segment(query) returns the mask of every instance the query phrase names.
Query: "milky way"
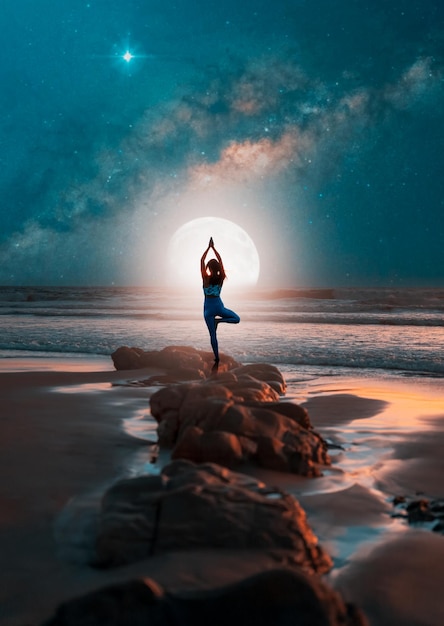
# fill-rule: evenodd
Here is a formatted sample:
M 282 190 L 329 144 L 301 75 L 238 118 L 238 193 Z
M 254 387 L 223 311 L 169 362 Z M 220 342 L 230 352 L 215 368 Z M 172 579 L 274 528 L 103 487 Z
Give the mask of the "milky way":
M 205 3 L 115 2 L 91 1 L 82 5 L 68 0 L 59 8 L 44 0 L 33 2 L 6 0 L 0 8 L 7 51 L 1 68 L 3 121 L 0 133 L 2 202 L 0 244 L 0 284 L 162 284 L 163 253 L 174 230 L 190 219 L 211 215 L 230 218 L 248 231 L 262 253 L 262 285 L 444 285 L 444 265 L 441 260 L 444 228 L 444 187 L 441 162 L 444 136 L 443 43 L 443 8 L 431 0 L 421 3 L 345 2 L 277 2 L 273 8 L 264 2 L 226 3 L 215 8 Z

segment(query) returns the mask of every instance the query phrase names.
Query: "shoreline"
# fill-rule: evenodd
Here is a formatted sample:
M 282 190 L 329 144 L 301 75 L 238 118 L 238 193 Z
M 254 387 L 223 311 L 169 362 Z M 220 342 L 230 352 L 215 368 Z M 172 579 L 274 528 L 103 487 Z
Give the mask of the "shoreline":
M 440 607 L 435 585 L 444 583 L 444 537 L 423 529 L 408 528 L 404 521 L 391 517 L 393 509 L 386 495 L 413 495 L 420 490 L 427 496 L 444 497 L 440 487 L 444 466 L 440 452 L 444 439 L 444 404 L 439 393 L 439 381 L 380 381 L 332 376 L 291 381 L 285 399 L 305 404 L 314 427 L 326 438 L 342 447 L 333 452 L 333 467 L 317 480 L 256 470 L 253 474 L 294 494 L 306 510 L 311 525 L 320 542 L 333 557 L 335 565 L 329 577 L 333 585 L 372 616 L 371 626 L 399 623 L 407 626 L 421 615 L 424 623 L 434 626 L 444 622 L 444 607 Z M 75 370 L 47 369 L 50 365 L 35 357 L 8 373 L 0 366 L 0 386 L 3 400 L 0 443 L 0 469 L 2 477 L 0 492 L 0 551 L 9 567 L 0 574 L 0 624 L 11 626 L 41 623 L 64 600 L 138 572 L 147 575 L 146 562 L 108 572 L 92 570 L 79 560 L 75 563 L 61 556 L 53 532 L 63 514 L 78 516 L 85 534 L 95 499 L 103 487 L 123 475 L 141 471 L 148 462 L 149 448 L 125 432 L 124 421 L 149 413 L 149 388 L 117 384 L 144 378 L 159 371 L 147 370 L 114 371 L 91 371 L 93 359 L 77 360 Z M 180 588 L 196 582 L 202 586 L 231 580 L 235 555 L 218 555 L 219 567 L 214 571 L 214 556 L 207 554 L 184 571 L 181 556 L 157 557 L 148 568 L 159 578 Z M 419 600 L 404 613 L 405 600 L 398 589 L 400 579 L 406 587 L 420 586 Z M 413 542 L 417 555 L 408 550 L 410 560 L 406 571 L 406 543 Z M 66 369 L 67 364 L 51 357 L 52 367 Z M 424 566 L 435 583 L 425 588 Z M 267 564 L 256 561 L 249 566 L 259 569 Z M 77 537 L 78 544 L 87 543 L 87 537 Z

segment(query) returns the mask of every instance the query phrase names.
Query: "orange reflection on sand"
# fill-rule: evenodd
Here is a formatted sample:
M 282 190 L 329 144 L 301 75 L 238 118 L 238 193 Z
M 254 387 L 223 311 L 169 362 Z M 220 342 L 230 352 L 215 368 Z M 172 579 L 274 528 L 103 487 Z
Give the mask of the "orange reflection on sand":
M 410 381 L 392 381 L 388 382 L 380 381 L 377 386 L 371 384 L 362 386 L 354 390 L 358 395 L 369 398 L 381 400 L 387 403 L 380 413 L 366 421 L 366 425 L 373 430 L 392 430 L 402 433 L 413 430 L 429 430 L 439 426 L 439 418 L 444 416 L 444 400 L 442 390 L 443 384 L 441 380 L 424 382 L 416 379 Z
M 59 393 L 74 394 L 78 393 L 103 391 L 112 387 L 112 384 L 108 382 L 94 382 L 89 383 L 81 384 L 76 384 L 65 386 L 58 386 L 50 389 L 53 391 Z
M 323 378 L 304 382 L 304 390 L 297 389 L 292 399 L 299 403 L 305 403 L 315 427 L 335 427 L 343 423 L 353 423 L 353 429 L 361 425 L 368 430 L 406 432 L 412 430 L 427 430 L 437 427 L 439 418 L 444 415 L 444 379 L 423 379 L 416 377 L 409 379 L 394 378 L 378 380 L 360 378 L 330 377 L 327 382 Z
M 149 442 L 150 443 L 157 443 L 157 423 L 154 419 L 150 417 L 146 408 L 145 408 L 135 411 L 132 416 L 123 420 L 123 430 L 129 435 L 134 438 Z
M 0 360 L 0 372 L 80 372 L 115 371 L 110 358 L 103 356 L 74 356 L 70 358 L 58 355 L 53 357 L 44 356 L 4 358 Z
M 334 446 L 329 450 L 332 461 L 332 469 L 324 471 L 324 476 L 312 482 L 312 489 L 302 490 L 308 495 L 335 494 L 335 498 L 346 497 L 356 506 L 356 500 L 348 490 L 359 486 L 368 495 L 382 502 L 389 502 L 394 495 L 414 495 L 419 492 L 438 496 L 437 489 L 442 487 L 442 477 L 444 473 L 444 460 L 441 452 L 444 441 L 444 400 L 442 390 L 442 380 L 413 378 L 405 380 L 394 377 L 382 379 L 330 377 L 305 381 L 291 390 L 297 397 L 296 401 L 304 403 L 314 427 Z M 381 516 L 380 523 L 394 526 L 388 512 Z M 368 514 L 368 505 L 362 509 Z M 399 524 L 399 529 L 405 528 L 403 524 Z

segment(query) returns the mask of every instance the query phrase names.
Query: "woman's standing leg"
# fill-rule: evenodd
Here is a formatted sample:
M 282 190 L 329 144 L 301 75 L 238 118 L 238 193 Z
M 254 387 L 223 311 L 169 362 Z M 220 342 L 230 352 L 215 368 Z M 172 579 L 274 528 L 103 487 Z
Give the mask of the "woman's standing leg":
M 207 325 L 209 331 L 211 344 L 215 358 L 215 362 L 219 362 L 219 356 L 217 336 L 216 331 L 217 327 L 214 315 L 206 311 L 204 314 L 205 321 Z
M 204 305 L 204 318 L 209 331 L 211 344 L 216 362 L 219 362 L 219 355 L 217 335 L 217 327 L 219 323 L 227 323 L 236 324 L 240 322 L 240 317 L 233 311 L 224 307 L 222 300 L 219 298 L 206 298 Z

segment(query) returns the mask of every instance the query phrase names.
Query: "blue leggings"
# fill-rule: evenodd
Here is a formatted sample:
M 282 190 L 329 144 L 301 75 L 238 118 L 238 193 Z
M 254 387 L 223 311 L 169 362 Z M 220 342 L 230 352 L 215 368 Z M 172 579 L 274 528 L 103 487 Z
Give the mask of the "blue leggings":
M 217 340 L 216 329 L 218 323 L 227 323 L 236 324 L 240 322 L 240 317 L 233 311 L 224 307 L 224 305 L 220 297 L 205 297 L 204 304 L 204 318 L 210 334 L 211 345 L 213 350 L 216 361 L 219 361 L 218 341 Z

